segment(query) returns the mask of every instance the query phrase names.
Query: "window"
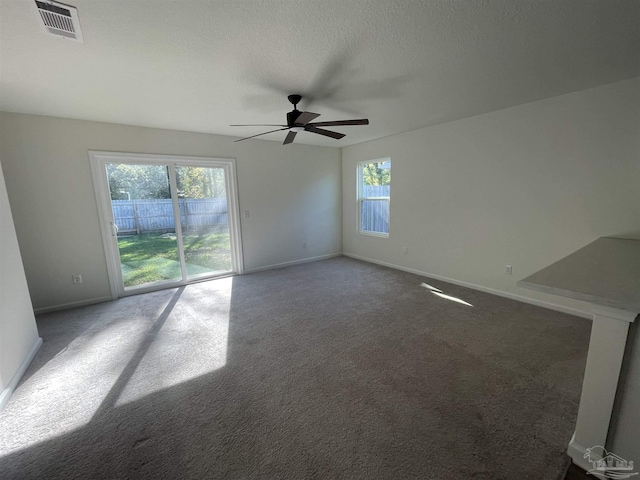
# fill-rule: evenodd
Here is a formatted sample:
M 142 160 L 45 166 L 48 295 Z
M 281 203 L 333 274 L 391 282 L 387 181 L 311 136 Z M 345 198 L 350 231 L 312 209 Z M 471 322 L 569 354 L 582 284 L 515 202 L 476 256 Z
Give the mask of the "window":
M 388 237 L 389 233 L 390 180 L 391 160 L 387 158 L 370 161 L 359 162 L 357 174 L 358 182 L 358 231 L 361 233 Z

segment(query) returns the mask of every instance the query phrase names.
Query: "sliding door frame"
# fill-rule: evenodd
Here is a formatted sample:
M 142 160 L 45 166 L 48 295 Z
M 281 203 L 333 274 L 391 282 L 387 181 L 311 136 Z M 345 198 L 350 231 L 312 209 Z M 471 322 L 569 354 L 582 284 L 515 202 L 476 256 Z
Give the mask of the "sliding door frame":
M 116 299 L 125 296 L 157 290 L 164 284 L 168 287 L 180 286 L 216 278 L 215 276 L 195 279 L 190 281 L 186 277 L 181 226 L 177 195 L 175 167 L 200 167 L 223 168 L 225 173 L 228 211 L 228 223 L 230 236 L 232 263 L 232 271 L 225 275 L 242 274 L 244 270 L 243 261 L 236 163 L 234 158 L 205 157 L 111 152 L 90 150 L 88 153 L 95 191 L 99 221 L 107 268 L 112 299 Z M 117 243 L 114 238 L 116 232 L 105 166 L 110 163 L 125 163 L 130 164 L 171 166 L 169 178 L 176 230 L 176 237 L 180 259 L 182 278 L 176 281 L 171 280 L 157 282 L 147 287 L 143 286 L 128 290 L 124 289 L 120 259 Z

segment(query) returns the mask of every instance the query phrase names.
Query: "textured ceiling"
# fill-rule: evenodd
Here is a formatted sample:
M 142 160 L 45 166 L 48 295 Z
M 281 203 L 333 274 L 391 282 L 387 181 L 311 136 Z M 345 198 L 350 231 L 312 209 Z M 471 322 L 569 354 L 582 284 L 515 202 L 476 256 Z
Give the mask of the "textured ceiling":
M 44 34 L 29 0 L 1 0 L 0 5 L 0 110 L 199 132 L 241 136 L 261 133 L 262 127 L 228 127 L 235 123 L 286 123 L 284 114 L 292 108 L 285 96 L 290 93 L 307 94 L 315 100 L 307 108 L 322 115 L 317 121 L 369 117 L 371 125 L 334 128 L 348 135 L 339 141 L 304 132 L 296 137 L 298 143 L 343 146 L 613 82 L 640 75 L 640 2 L 636 0 L 446 0 L 436 1 L 398 0 L 243 0 L 221 1 L 66 0 L 77 7 L 85 42 L 81 44 Z M 282 132 L 260 138 L 283 141 Z

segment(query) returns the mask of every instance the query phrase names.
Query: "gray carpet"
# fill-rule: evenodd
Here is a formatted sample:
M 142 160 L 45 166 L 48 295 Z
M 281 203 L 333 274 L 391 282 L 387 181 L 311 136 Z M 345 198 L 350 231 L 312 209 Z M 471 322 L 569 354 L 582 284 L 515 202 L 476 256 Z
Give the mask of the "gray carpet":
M 574 427 L 590 331 L 587 320 L 343 257 L 314 263 L 202 283 L 41 316 L 37 323 L 45 343 L 0 418 L 0 479 L 48 478 L 377 479 L 560 479 L 567 464 L 565 452 Z M 425 282 L 451 298 L 435 295 L 421 283 Z

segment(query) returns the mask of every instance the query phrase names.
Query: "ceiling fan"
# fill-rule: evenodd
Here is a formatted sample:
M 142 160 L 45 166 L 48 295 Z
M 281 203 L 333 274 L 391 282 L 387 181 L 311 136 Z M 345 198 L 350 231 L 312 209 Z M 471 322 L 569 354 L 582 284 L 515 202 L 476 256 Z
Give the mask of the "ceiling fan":
M 333 126 L 364 125 L 370 124 L 368 119 L 345 120 L 310 123 L 311 121 L 320 116 L 320 114 L 309 112 L 302 112 L 297 109 L 297 105 L 301 100 L 303 96 L 296 94 L 288 95 L 288 100 L 294 105 L 294 109 L 287 113 L 287 125 L 265 124 L 239 125 L 229 125 L 232 126 L 264 126 L 281 127 L 274 130 L 243 138 L 235 141 L 236 142 L 256 137 L 270 133 L 287 130 L 289 131 L 283 143 L 285 145 L 293 142 L 297 133 L 304 131 L 313 133 L 337 139 L 344 138 L 344 134 L 324 129 L 318 127 Z

